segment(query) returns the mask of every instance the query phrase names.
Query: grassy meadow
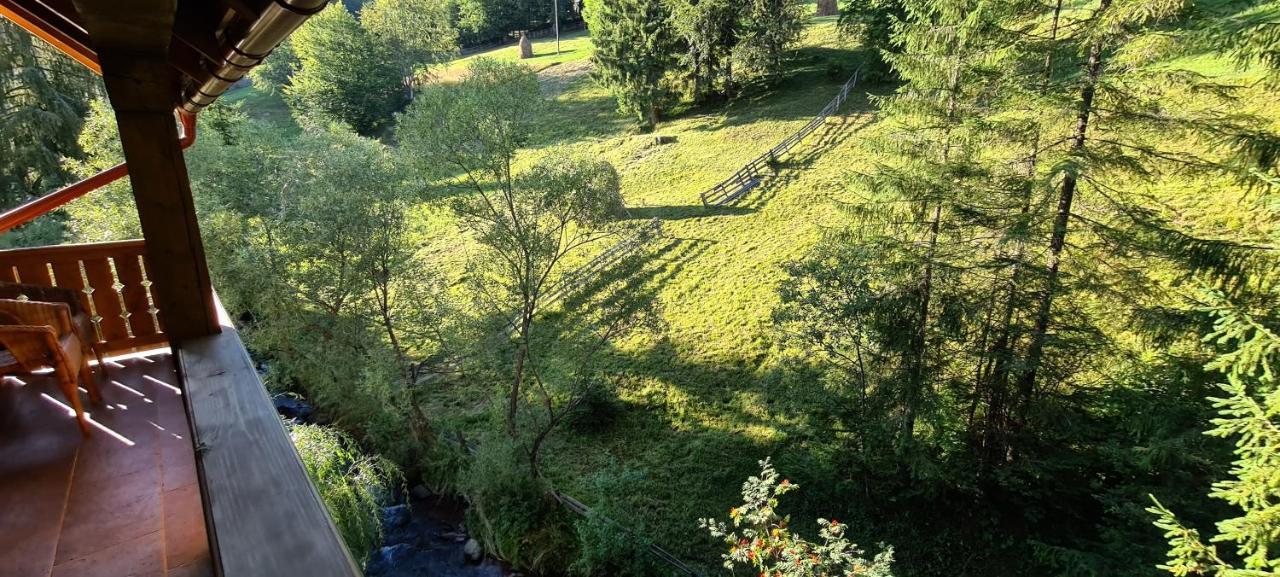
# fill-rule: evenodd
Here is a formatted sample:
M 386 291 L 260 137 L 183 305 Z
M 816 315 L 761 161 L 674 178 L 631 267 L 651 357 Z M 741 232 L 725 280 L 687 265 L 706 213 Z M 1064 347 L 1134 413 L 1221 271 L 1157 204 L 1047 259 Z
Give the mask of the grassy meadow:
M 604 362 L 616 380 L 616 411 L 609 424 L 591 429 L 561 428 L 549 441 L 543 468 L 557 488 L 609 514 L 695 566 L 708 570 L 718 563 L 720 545 L 697 527 L 698 517 L 726 517 L 746 476 L 759 472 L 756 461 L 772 456 L 781 473 L 802 487 L 782 503 L 804 533 L 814 517 L 835 515 L 851 524 L 856 542 L 874 544 L 876 536 L 858 533 L 871 522 L 892 523 L 884 519 L 859 519 L 859 505 L 833 487 L 838 481 L 849 487 L 858 474 L 838 469 L 848 434 L 819 428 L 811 419 L 828 403 L 815 370 L 800 350 L 789 349 L 772 319 L 786 263 L 804 256 L 839 219 L 832 200 L 850 199 L 849 182 L 856 173 L 872 170 L 870 153 L 861 143 L 880 129 L 871 96 L 889 94 L 895 86 L 874 82 L 857 85 L 842 109 L 786 157 L 764 183 L 725 208 L 704 208 L 698 195 L 809 122 L 866 57 L 866 50 L 840 38 L 834 17 L 812 19 L 781 80 L 769 90 L 755 89 L 732 101 L 667 110 L 654 134 L 636 134 L 633 122 L 618 112 L 613 97 L 590 78 L 591 41 L 582 30 L 564 35 L 558 55 L 552 38 L 534 40 L 535 57 L 524 62 L 536 71 L 550 105 L 539 120 L 540 130 L 518 161 L 525 166 L 542 155 L 578 152 L 609 161 L 619 171 L 630 216 L 619 232 L 659 217 L 665 233 L 603 279 L 628 297 L 657 303 L 662 329 L 613 343 Z M 469 253 L 474 250 L 432 188 L 414 214 L 421 256 L 462 293 Z M 433 425 L 443 431 L 460 431 L 472 438 L 493 425 L 497 384 L 463 380 L 430 390 Z M 296 129 L 281 96 L 248 87 L 229 92 L 224 101 L 242 103 L 253 119 Z M 1190 54 L 1167 65 L 1190 71 L 1249 82 L 1254 79 L 1217 56 Z M 460 57 L 434 72 L 431 82 L 451 82 L 464 74 L 467 64 L 477 58 L 518 59 L 515 44 Z M 1143 186 L 1190 191 L 1212 189 L 1215 179 L 1164 173 Z M 1277 119 L 1276 104 L 1257 89 L 1240 106 Z M 932 553 L 926 529 L 918 540 L 894 546 Z M 1230 216 L 1231 198 L 1199 197 L 1202 205 L 1218 205 Z M 610 246 L 606 240 L 573 257 L 580 263 Z M 585 295 L 577 294 L 553 308 L 583 306 Z M 547 327 L 571 318 L 550 310 Z M 1199 206 L 1168 206 L 1172 214 Z M 1224 229 L 1243 224 L 1224 220 Z
M 789 154 L 765 183 L 724 208 L 703 208 L 698 195 L 804 125 L 830 100 L 861 61 L 861 51 L 838 40 L 835 18 L 820 18 L 809 26 L 784 78 L 771 91 L 748 94 L 728 104 L 677 110 L 665 117 L 654 134 L 635 134 L 632 123 L 617 112 L 612 96 L 589 78 L 589 37 L 571 34 L 556 57 L 551 39 L 536 40 L 533 66 L 553 103 L 543 120 L 543 130 L 522 159 L 572 149 L 610 161 L 622 175 L 622 191 L 634 225 L 660 217 L 665 234 L 610 277 L 634 298 L 653 299 L 659 306 L 664 330 L 618 343 L 608 354 L 609 372 L 621 378 L 616 421 L 598 431 L 564 430 L 556 434 L 547 453 L 546 470 L 558 488 L 612 514 L 680 556 L 701 565 L 716 560 L 712 540 L 697 529 L 697 517 L 725 516 L 746 476 L 758 470 L 756 461 L 772 454 L 791 479 L 829 478 L 829 473 L 810 468 L 822 459 L 814 453 L 804 415 L 811 400 L 794 396 L 789 384 L 807 376 L 791 364 L 771 320 L 784 263 L 800 257 L 819 240 L 822 228 L 835 218 L 830 198 L 841 195 L 849 174 L 865 166 L 865 154 L 856 143 L 876 122 L 866 92 L 885 93 L 892 87 L 860 84 L 840 112 Z M 463 429 L 489 418 L 488 392 L 446 387 L 434 395 L 447 429 Z M 425 250 L 461 277 L 466 252 L 445 212 L 427 208 Z M 465 57 L 447 67 L 440 77 L 445 82 L 475 57 L 517 58 L 516 46 Z M 794 504 L 822 502 L 815 488 L 792 497 Z M 583 261 L 609 245 L 606 240 L 578 256 Z M 582 299 L 571 297 L 562 306 L 573 307 Z M 670 137 L 661 145 L 655 136 Z

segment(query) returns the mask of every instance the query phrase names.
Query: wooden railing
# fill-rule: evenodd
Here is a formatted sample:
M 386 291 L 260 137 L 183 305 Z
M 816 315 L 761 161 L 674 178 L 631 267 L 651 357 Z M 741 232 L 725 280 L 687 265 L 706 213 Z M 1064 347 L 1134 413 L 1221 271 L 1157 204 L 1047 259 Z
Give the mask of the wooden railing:
M 166 341 L 147 268 L 144 240 L 138 240 L 0 250 L 0 281 L 67 288 L 79 291 L 83 308 L 90 316 L 96 332 L 94 336 L 108 354 L 127 352 Z
M 840 88 L 837 94 L 818 114 L 799 130 L 768 151 L 752 160 L 728 178 L 700 193 L 700 198 L 704 207 L 721 206 L 733 201 L 760 184 L 763 172 L 806 137 L 826 122 L 827 118 L 836 112 L 846 100 L 851 90 L 857 83 L 861 67 Z
M 196 447 L 197 470 L 216 577 L 360 577 L 360 572 L 310 478 L 232 322 L 219 302 L 215 304 L 222 332 L 212 335 L 187 339 L 174 346 Z

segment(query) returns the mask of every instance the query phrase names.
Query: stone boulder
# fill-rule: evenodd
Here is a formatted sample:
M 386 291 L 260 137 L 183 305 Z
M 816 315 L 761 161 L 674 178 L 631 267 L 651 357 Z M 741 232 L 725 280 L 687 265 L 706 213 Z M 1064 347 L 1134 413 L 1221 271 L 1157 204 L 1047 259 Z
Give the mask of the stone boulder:
M 464 558 L 470 563 L 479 563 L 483 558 L 483 551 L 478 541 L 474 539 L 469 539 L 464 546 L 463 552 L 464 554 Z
M 531 42 L 526 31 L 521 31 L 519 34 L 519 42 L 520 58 L 525 59 L 532 58 L 534 55 Z

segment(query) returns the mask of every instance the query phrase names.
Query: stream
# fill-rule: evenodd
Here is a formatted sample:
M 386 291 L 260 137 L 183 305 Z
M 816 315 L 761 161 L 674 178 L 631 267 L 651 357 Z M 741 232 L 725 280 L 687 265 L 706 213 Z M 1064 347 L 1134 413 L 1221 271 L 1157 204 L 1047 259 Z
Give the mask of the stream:
M 412 491 L 402 492 L 391 505 L 382 508 L 383 546 L 371 554 L 365 570 L 366 577 L 517 577 L 521 576 L 502 564 L 483 555 L 479 545 L 468 535 L 465 525 L 466 504 L 461 498 L 444 495 L 434 495 L 419 485 Z M 272 400 L 277 412 L 284 418 L 306 423 L 312 422 L 313 411 L 310 404 L 299 398 L 286 395 L 275 395 Z
M 479 546 L 470 540 L 464 527 L 465 503 L 455 497 L 432 495 L 423 495 L 419 491 L 420 498 L 409 497 L 408 503 L 383 508 L 384 546 L 372 554 L 366 569 L 367 577 L 512 577 L 518 575 L 496 561 L 485 557 L 474 563 L 468 559 L 467 547 L 474 547 L 472 559 L 478 557 Z

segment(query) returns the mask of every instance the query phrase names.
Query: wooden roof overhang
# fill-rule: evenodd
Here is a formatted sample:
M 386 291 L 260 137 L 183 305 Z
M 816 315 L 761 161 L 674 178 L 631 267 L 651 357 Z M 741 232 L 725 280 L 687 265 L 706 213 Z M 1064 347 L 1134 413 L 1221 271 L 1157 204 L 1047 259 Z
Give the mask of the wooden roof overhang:
M 327 6 L 327 0 L 169 0 L 146 4 L 169 5 L 175 10 L 171 29 L 167 30 L 168 63 L 182 74 L 181 84 L 176 87 L 175 101 L 184 112 L 194 113 L 211 103 L 261 61 L 308 17 Z M 78 7 L 88 5 L 111 11 L 122 4 L 139 4 L 117 0 L 0 0 L 0 14 L 16 23 L 98 74 L 103 73 L 94 40 Z M 143 22 L 129 27 L 141 35 L 155 35 L 156 29 Z M 147 38 L 149 44 L 156 38 Z
M 326 7 L 326 0 L 185 0 L 139 1 L 117 0 L 0 0 L 0 15 L 12 21 L 99 75 L 103 74 L 98 48 L 112 49 L 120 45 L 127 51 L 163 46 L 164 62 L 178 74 L 168 90 L 182 128 L 180 147 L 185 148 L 195 141 L 195 114 L 209 105 L 262 60 L 309 16 Z M 0 233 L 6 232 L 128 174 L 127 164 L 122 164 L 0 214 Z M 118 17 L 110 26 L 101 26 L 104 14 L 131 12 L 169 18 L 138 18 L 123 24 Z M 89 30 L 97 25 L 98 38 Z

